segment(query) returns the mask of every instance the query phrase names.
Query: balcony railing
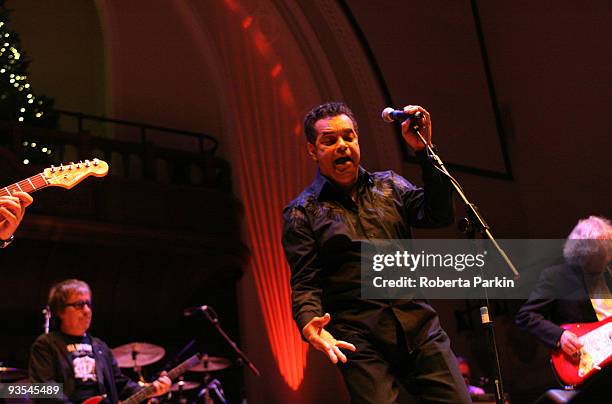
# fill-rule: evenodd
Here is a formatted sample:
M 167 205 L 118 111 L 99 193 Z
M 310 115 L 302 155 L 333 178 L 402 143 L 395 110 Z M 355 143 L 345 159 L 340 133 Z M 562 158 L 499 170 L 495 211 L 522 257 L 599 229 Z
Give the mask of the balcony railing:
M 220 143 L 212 136 L 207 134 L 152 125 L 144 123 L 116 119 L 61 110 L 56 110 L 61 116 L 75 119 L 76 131 L 53 130 L 33 127 L 12 122 L 0 122 L 0 146 L 9 147 L 17 155 L 23 155 L 26 149 L 35 147 L 48 153 L 45 160 L 51 164 L 89 159 L 96 157 L 107 161 L 111 166 L 111 175 L 132 179 L 139 179 L 169 184 L 210 187 L 225 191 L 231 191 L 230 168 L 228 162 L 214 155 Z M 105 127 L 102 133 L 93 134 L 89 127 L 102 123 Z

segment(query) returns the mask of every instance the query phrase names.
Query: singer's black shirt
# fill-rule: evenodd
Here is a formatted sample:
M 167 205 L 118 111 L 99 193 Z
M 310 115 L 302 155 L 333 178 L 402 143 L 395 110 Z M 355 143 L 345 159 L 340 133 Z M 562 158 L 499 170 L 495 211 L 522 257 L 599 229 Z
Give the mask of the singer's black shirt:
M 417 153 L 422 168 L 424 188 L 416 187 L 401 176 L 391 171 L 370 173 L 360 167 L 354 200 L 348 192 L 343 192 L 319 172 L 312 184 L 284 209 L 284 225 L 282 242 L 291 271 L 292 305 L 293 316 L 300 331 L 314 317 L 329 312 L 334 323 L 359 328 L 375 320 L 382 311 L 391 310 L 408 334 L 416 332 L 427 335 L 431 327 L 439 327 L 435 312 L 426 302 L 419 300 L 366 300 L 361 298 L 361 280 L 360 273 L 361 243 L 371 239 L 402 239 L 411 238 L 411 226 L 429 228 L 445 226 L 453 222 L 452 190 L 448 180 L 435 169 L 424 153 Z

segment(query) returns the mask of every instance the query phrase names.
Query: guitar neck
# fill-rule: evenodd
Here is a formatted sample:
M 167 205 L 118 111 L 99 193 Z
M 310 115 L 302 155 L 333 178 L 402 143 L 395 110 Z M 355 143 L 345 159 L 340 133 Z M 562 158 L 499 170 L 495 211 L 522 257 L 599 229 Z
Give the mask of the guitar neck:
M 38 190 L 49 186 L 48 182 L 45 178 L 42 173 L 38 174 L 3 188 L 0 188 L 0 196 L 8 196 L 12 195 L 15 191 L 21 191 L 31 193 Z
M 201 359 L 201 354 L 196 354 L 191 357 L 183 362 L 172 370 L 168 372 L 167 376 L 172 380 L 179 376 L 192 367 L 200 363 Z M 131 396 L 127 399 L 122 401 L 122 404 L 135 404 L 139 403 L 144 400 L 156 390 L 152 383 Z

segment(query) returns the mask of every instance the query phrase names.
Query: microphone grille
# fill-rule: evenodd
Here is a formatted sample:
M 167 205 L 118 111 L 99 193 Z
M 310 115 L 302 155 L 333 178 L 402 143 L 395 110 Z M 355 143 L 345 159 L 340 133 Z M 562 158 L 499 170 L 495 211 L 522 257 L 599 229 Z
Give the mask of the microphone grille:
M 391 117 L 391 113 L 394 112 L 394 109 L 390 107 L 386 107 L 382 112 L 381 116 L 384 122 L 390 123 L 393 122 L 393 118 Z

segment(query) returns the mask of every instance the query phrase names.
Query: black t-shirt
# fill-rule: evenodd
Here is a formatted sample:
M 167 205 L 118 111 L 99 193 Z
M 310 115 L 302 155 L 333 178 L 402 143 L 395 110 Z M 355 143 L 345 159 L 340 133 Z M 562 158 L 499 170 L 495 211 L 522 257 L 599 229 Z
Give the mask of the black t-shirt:
M 67 357 L 72 365 L 75 379 L 75 392 L 72 400 L 79 403 L 89 398 L 100 394 L 97 377 L 95 357 L 92 344 L 92 340 L 89 335 L 81 336 L 72 336 L 62 333 L 61 335 L 65 343 Z

